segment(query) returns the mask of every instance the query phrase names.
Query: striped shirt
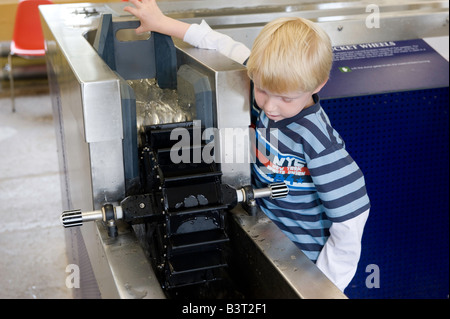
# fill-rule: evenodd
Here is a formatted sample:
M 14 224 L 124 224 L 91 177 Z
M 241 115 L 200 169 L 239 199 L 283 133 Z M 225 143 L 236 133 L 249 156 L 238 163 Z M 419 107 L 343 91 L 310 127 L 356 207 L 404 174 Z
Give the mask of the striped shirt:
M 264 187 L 268 184 L 283 181 L 288 185 L 289 195 L 282 199 L 261 198 L 256 201 L 264 212 L 314 263 L 330 234 L 329 229 L 333 222 L 343 222 L 361 214 L 370 208 L 370 204 L 362 172 L 345 149 L 345 143 L 337 132 L 333 129 L 327 116 L 320 104 L 319 97 L 315 93 L 314 98 L 315 104 L 303 110 L 294 117 L 275 122 L 271 120 L 255 105 L 252 111 L 256 118 L 255 128 L 255 160 L 252 166 L 254 184 L 258 188 Z

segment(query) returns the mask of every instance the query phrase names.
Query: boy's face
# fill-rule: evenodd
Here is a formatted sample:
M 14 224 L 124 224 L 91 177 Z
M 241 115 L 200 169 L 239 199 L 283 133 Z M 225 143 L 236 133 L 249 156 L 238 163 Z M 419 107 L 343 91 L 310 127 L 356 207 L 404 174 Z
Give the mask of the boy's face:
M 257 104 L 265 113 L 268 118 L 272 120 L 277 121 L 292 117 L 296 115 L 306 108 L 313 105 L 314 103 L 312 96 L 314 92 L 289 92 L 281 94 L 275 94 L 266 89 L 262 89 L 259 85 L 259 81 L 254 78 L 254 96 Z

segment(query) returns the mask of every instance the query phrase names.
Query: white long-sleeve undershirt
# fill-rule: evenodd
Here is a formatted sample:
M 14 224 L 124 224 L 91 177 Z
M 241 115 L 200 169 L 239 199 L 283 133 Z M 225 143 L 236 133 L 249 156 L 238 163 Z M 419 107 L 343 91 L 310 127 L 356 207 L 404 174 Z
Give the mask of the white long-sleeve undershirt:
M 360 257 L 361 253 L 361 243 L 364 227 L 369 214 L 369 209 L 363 213 L 346 221 L 333 223 L 330 229 L 330 235 L 320 253 L 316 265 L 342 292 L 346 288 L 355 275 Z
M 209 25 L 203 20 L 202 20 L 201 24 L 192 24 L 186 33 L 183 40 L 195 47 L 199 48 L 216 50 L 224 55 L 237 62 L 243 64 L 250 54 L 250 49 L 243 44 L 234 40 L 227 35 L 218 32 L 211 29 Z

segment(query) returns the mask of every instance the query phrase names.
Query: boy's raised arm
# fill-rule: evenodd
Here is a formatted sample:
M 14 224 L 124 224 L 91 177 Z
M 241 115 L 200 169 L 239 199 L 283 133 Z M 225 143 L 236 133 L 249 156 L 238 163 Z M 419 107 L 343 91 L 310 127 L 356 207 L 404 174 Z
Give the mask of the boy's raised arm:
M 189 24 L 166 16 L 158 7 L 155 0 L 129 0 L 136 7 L 126 6 L 124 10 L 134 15 L 140 20 L 141 24 L 136 30 L 138 34 L 149 31 L 153 31 L 175 37 L 184 41 L 195 47 L 205 49 L 216 50 L 235 61 L 242 64 L 250 56 L 250 50 L 243 44 L 234 40 L 230 37 L 213 30 L 209 26 L 204 20 L 199 24 Z
M 136 30 L 138 34 L 149 31 L 153 31 L 175 37 L 183 40 L 184 36 L 190 25 L 190 24 L 168 17 L 162 13 L 157 5 L 155 0 L 128 0 L 135 6 L 125 6 L 124 11 L 131 13 L 140 20 L 141 24 Z

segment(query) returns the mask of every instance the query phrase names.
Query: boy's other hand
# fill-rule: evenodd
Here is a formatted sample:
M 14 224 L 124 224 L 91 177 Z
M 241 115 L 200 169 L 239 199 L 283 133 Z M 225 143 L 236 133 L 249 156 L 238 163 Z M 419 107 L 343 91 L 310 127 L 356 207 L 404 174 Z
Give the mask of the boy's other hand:
M 137 35 L 145 32 L 152 31 L 183 39 L 186 32 L 190 25 L 190 24 L 185 23 L 166 16 L 160 9 L 154 0 L 129 0 L 135 7 L 129 6 L 124 7 L 124 11 L 128 12 L 135 16 L 140 20 L 141 24 L 136 30 Z
M 149 31 L 154 31 L 158 32 L 162 31 L 164 26 L 164 22 L 167 17 L 163 14 L 157 5 L 155 0 L 129 0 L 135 7 L 129 6 L 124 7 L 124 11 L 128 12 L 135 16 L 140 20 L 141 24 L 136 30 L 137 35 L 138 34 Z

